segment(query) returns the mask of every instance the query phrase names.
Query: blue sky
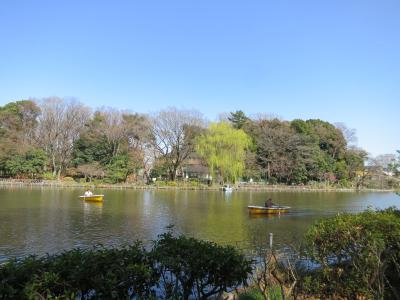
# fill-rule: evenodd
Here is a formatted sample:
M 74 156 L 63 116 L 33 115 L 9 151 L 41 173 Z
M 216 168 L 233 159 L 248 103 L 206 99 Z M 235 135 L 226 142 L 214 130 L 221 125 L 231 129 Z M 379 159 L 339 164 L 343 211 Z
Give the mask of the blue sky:
M 211 0 L 127 1 L 33 1 L 1 0 L 0 5 L 0 105 L 20 99 L 54 96 L 73 97 L 92 107 L 110 106 L 145 113 L 171 106 L 200 110 L 209 120 L 215 120 L 219 113 L 241 109 L 248 114 L 270 113 L 287 120 L 295 118 L 318 118 L 332 122 L 344 122 L 348 127 L 357 129 L 359 145 L 374 155 L 393 152 L 400 147 L 400 0 L 326 1 Z

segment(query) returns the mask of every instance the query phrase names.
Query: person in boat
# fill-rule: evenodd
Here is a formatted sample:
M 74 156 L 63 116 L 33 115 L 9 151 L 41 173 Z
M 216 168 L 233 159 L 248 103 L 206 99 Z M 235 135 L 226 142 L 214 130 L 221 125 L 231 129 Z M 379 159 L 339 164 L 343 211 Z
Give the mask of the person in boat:
M 265 207 L 270 207 L 274 206 L 274 203 L 272 202 L 272 198 L 269 198 L 265 203 Z
M 84 196 L 88 197 L 93 196 L 93 193 L 89 190 L 91 189 L 87 189 L 84 194 Z

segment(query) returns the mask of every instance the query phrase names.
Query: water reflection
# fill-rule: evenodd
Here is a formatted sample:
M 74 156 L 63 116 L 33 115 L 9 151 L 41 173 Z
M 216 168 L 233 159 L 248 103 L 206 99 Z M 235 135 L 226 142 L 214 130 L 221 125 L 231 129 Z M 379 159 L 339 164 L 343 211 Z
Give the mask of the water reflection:
M 280 219 L 283 214 L 259 214 L 249 213 L 249 218 L 252 219 L 267 219 L 276 218 Z M 285 215 L 289 214 L 290 213 L 285 213 Z
M 101 213 L 103 208 L 103 202 L 95 202 L 83 201 L 84 209 L 84 211 L 88 213 L 93 212 Z
M 114 190 L 97 191 L 106 195 L 105 203 L 86 202 L 79 199 L 82 190 L 39 188 L 0 188 L 0 260 L 13 255 L 40 254 L 51 253 L 75 247 L 88 247 L 94 244 L 116 245 L 133 241 L 137 239 L 144 240 L 149 246 L 159 233 L 165 232 L 167 226 L 174 224 L 176 232 L 224 244 L 235 244 L 243 248 L 251 249 L 258 245 L 268 243 L 268 233 L 274 233 L 274 245 L 290 243 L 299 240 L 307 228 L 318 218 L 332 215 L 341 212 L 358 212 L 370 206 L 381 208 L 392 206 L 399 206 L 400 197 L 392 193 L 369 193 L 299 192 L 249 192 L 235 191 L 229 194 L 218 191 L 188 191 L 162 190 L 158 191 Z M 249 215 L 247 205 L 262 205 L 270 196 L 276 204 L 292 206 L 291 212 L 279 215 Z

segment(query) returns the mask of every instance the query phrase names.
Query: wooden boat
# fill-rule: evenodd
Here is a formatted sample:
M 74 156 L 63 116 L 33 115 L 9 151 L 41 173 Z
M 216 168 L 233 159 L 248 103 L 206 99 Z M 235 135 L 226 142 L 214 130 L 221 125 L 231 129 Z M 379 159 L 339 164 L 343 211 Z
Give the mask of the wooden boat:
M 254 214 L 276 214 L 285 213 L 289 211 L 290 207 L 288 206 L 273 206 L 269 207 L 261 206 L 248 206 L 249 213 Z
M 93 195 L 89 196 L 80 196 L 80 198 L 81 200 L 97 202 L 101 202 L 103 201 L 104 195 Z

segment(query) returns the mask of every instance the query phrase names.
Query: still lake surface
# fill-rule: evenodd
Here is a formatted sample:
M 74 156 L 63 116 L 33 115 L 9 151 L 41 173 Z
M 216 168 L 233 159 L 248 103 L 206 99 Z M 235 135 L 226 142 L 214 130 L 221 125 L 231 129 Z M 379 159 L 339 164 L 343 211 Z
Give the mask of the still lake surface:
M 274 245 L 279 246 L 299 241 L 309 226 L 319 218 L 335 215 L 340 212 L 356 213 L 369 207 L 382 209 L 392 206 L 400 207 L 400 197 L 394 193 L 348 192 L 281 192 L 259 191 L 235 191 L 231 193 L 216 191 L 142 190 L 95 190 L 96 193 L 105 194 L 104 204 L 91 203 L 82 201 L 77 197 L 83 193 L 83 189 L 22 188 L 0 187 L 0 262 L 10 257 L 33 254 L 43 255 L 77 247 L 90 247 L 97 244 L 109 246 L 127 243 L 140 239 L 148 245 L 160 234 L 166 231 L 167 226 L 174 225 L 175 232 L 223 244 L 232 244 L 244 249 L 249 250 L 267 243 L 269 233 L 274 233 Z M 247 205 L 263 205 L 267 197 L 272 197 L 274 203 L 291 206 L 292 212 L 278 216 L 252 216 L 248 214 Z

